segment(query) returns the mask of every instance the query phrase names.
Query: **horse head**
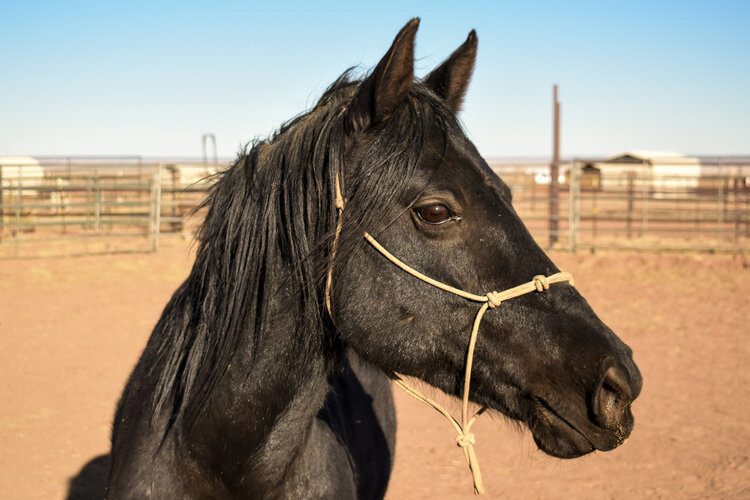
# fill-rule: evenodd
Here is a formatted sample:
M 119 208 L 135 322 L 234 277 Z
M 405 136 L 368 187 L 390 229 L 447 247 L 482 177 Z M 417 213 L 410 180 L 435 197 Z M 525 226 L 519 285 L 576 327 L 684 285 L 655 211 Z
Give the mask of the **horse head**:
M 370 75 L 350 88 L 338 114 L 346 143 L 338 171 L 331 171 L 341 194 L 340 233 L 334 240 L 329 287 L 334 336 L 388 374 L 413 376 L 455 396 L 463 395 L 469 333 L 480 305 L 414 277 L 390 261 L 362 238 L 365 231 L 408 266 L 443 284 L 481 296 L 529 282 L 536 275 L 548 276 L 560 271 L 536 243 L 513 208 L 511 189 L 494 173 L 462 130 L 456 118 L 473 71 L 478 39 L 474 31 L 447 60 L 421 80 L 414 78 L 414 41 L 419 22 L 416 18 L 405 26 Z M 597 450 L 610 450 L 622 443 L 634 427 L 630 405 L 640 392 L 642 381 L 629 348 L 601 321 L 575 287 L 565 282 L 550 285 L 543 293 L 528 293 L 495 305 L 480 322 L 474 353 L 469 400 L 527 424 L 540 448 L 553 457 L 572 458 Z

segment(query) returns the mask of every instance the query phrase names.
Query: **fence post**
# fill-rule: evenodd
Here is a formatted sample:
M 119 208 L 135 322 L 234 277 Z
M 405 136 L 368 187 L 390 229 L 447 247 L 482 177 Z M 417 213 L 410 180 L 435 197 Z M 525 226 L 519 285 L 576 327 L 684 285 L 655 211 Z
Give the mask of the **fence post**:
M 170 217 L 172 221 L 170 227 L 170 231 L 175 233 L 182 230 L 182 217 L 179 217 L 179 221 L 177 220 L 179 215 L 178 212 L 177 179 L 179 174 L 176 165 L 171 171 L 171 206 Z
M 18 176 L 17 180 L 18 184 L 17 189 L 16 212 L 16 224 L 15 247 L 15 257 L 19 257 L 19 244 L 21 229 L 21 219 L 22 197 L 22 167 L 19 162 L 18 169 Z
M 734 241 L 736 245 L 739 240 L 740 230 L 740 218 L 741 216 L 739 202 L 740 186 L 740 182 L 739 171 L 733 178 L 733 188 L 732 188 L 734 204 L 733 213 L 733 218 L 735 222 L 734 226 Z M 0 231 L 1 229 L 1 219 L 0 221 Z
M 86 226 L 87 236 L 91 229 L 92 224 L 91 222 L 92 200 L 92 187 L 94 180 L 92 173 L 92 169 L 90 166 L 88 169 L 88 174 L 86 186 Z
M 649 202 L 654 193 L 655 177 L 653 167 L 648 161 L 643 162 L 644 169 L 642 170 L 646 171 L 646 167 L 649 166 L 647 180 L 644 184 L 641 194 L 642 198 L 641 225 L 641 244 L 644 248 L 648 246 L 648 234 Z
M 94 171 L 95 190 L 94 195 L 94 231 L 98 234 L 100 230 L 101 204 L 101 196 L 100 177 L 98 173 L 98 169 L 95 168 Z
M 2 242 L 3 230 L 4 205 L 3 196 L 3 169 L 0 165 L 0 243 Z
M 568 210 L 569 250 L 572 252 L 577 252 L 580 220 L 580 202 L 579 193 L 580 187 L 579 164 L 578 160 L 574 160 L 571 164 L 569 172 L 569 191 Z
M 161 164 L 155 164 L 153 168 L 151 179 L 151 198 L 149 218 L 150 251 L 154 252 L 159 250 L 160 222 L 161 200 Z
M 88 254 L 90 250 L 89 246 L 89 242 L 91 235 L 91 229 L 92 225 L 91 223 L 92 201 L 92 185 L 94 181 L 92 174 L 92 166 L 87 166 L 86 191 L 85 216 L 85 223 L 84 227 L 85 231 L 84 238 L 84 249 L 86 254 Z
M 591 227 L 592 235 L 592 241 L 594 245 L 598 237 L 598 217 L 599 211 L 598 202 L 599 186 L 597 185 L 595 180 L 591 180 L 592 184 L 590 188 L 591 202 L 591 215 L 592 229 Z
M 717 230 L 718 244 L 720 247 L 723 242 L 723 232 L 725 205 L 725 199 L 724 179 L 720 177 L 718 180 L 718 199 Z
M 627 213 L 626 230 L 627 238 L 630 239 L 632 238 L 632 219 L 634 207 L 634 183 L 635 171 L 629 171 L 626 173 L 627 183 Z
M 160 245 L 160 238 L 161 216 L 161 208 L 162 186 L 162 167 L 160 163 L 156 167 L 157 183 L 156 202 L 155 219 L 156 241 L 156 246 L 155 250 L 159 251 Z
M 155 248 L 154 223 L 155 188 L 155 176 L 152 171 L 151 179 L 150 177 L 149 182 L 149 187 L 150 193 L 148 217 L 148 234 L 149 242 L 148 247 L 150 252 L 154 252 Z M 139 195 L 139 199 L 140 197 L 141 189 L 138 189 Z

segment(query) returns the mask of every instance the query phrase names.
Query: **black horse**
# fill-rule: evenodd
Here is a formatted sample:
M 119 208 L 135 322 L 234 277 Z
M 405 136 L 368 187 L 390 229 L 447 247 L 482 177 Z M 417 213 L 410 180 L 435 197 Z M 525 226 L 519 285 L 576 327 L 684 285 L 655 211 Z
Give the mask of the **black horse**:
M 413 78 L 414 40 L 419 21 L 415 18 L 402 29 L 387 53 L 367 78 L 352 81 L 347 72 L 327 90 L 314 108 L 284 125 L 270 140 L 253 144 L 219 179 L 209 196 L 194 267 L 166 307 L 124 391 L 115 415 L 108 485 L 109 499 L 288 498 L 370 499 L 384 497 L 393 460 L 395 419 L 390 380 L 398 373 L 416 377 L 448 393 L 461 396 L 469 330 L 477 305 L 428 285 L 394 266 L 362 238 L 366 231 L 414 268 L 453 287 L 476 291 L 502 290 L 558 270 L 534 241 L 512 207 L 510 190 L 492 171 L 462 131 L 456 117 L 473 70 L 477 44 L 475 32 L 442 64 L 421 81 Z M 517 297 L 486 313 L 475 349 L 470 400 L 527 424 L 542 451 L 565 458 L 617 447 L 633 429 L 630 404 L 640 391 L 642 381 L 629 349 L 595 314 L 572 285 L 558 283 L 545 292 Z M 339 216 L 336 206 L 338 182 L 347 204 Z M 331 308 L 326 307 L 326 281 L 331 268 Z

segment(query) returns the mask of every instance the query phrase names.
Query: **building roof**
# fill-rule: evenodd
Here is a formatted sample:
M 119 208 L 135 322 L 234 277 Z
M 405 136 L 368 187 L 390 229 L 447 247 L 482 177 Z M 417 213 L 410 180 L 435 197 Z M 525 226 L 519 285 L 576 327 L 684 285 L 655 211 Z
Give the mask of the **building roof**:
M 31 156 L 0 156 L 0 166 L 19 166 L 39 165 L 39 161 Z
M 699 164 L 699 159 L 677 152 L 667 151 L 657 151 L 634 150 L 622 153 L 606 158 L 605 162 L 613 163 L 628 162 L 648 162 L 652 164 L 659 163 L 695 164 Z

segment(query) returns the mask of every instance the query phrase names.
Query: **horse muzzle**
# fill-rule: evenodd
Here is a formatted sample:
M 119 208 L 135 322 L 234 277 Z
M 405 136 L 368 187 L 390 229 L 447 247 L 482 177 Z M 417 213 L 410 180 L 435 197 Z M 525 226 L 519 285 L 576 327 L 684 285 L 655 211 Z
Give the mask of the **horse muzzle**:
M 555 404 L 549 399 L 541 397 L 533 397 L 532 414 L 527 423 L 539 448 L 546 453 L 559 458 L 574 458 L 596 450 L 603 451 L 612 450 L 624 442 L 633 430 L 634 420 L 630 406 L 639 394 L 642 386 L 641 376 L 634 364 L 630 370 L 614 364 L 606 369 L 595 386 L 589 397 L 581 400 L 587 408 L 571 408 L 566 404 Z

